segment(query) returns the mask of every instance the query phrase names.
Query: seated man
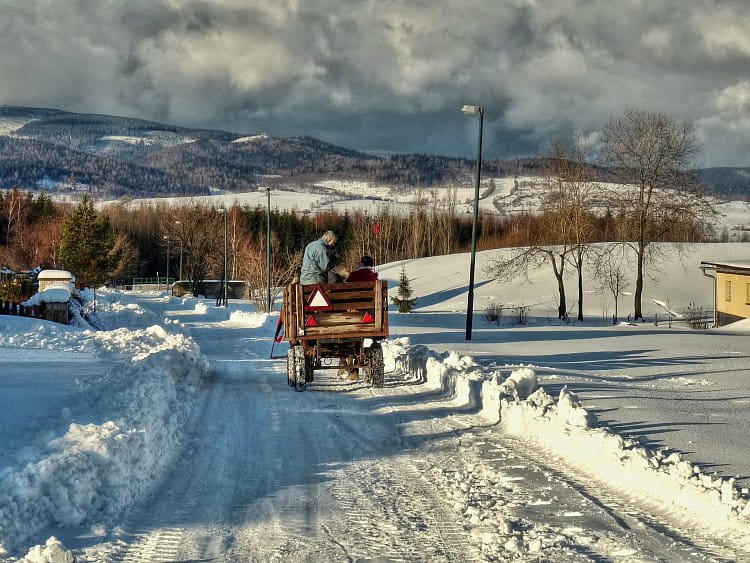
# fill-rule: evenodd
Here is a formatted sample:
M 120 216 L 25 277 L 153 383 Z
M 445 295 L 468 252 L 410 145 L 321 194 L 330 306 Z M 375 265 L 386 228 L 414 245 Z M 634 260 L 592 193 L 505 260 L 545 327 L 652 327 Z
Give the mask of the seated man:
M 364 281 L 374 281 L 378 280 L 378 274 L 373 270 L 374 262 L 371 256 L 362 256 L 356 270 L 352 271 L 346 279 L 347 282 Z

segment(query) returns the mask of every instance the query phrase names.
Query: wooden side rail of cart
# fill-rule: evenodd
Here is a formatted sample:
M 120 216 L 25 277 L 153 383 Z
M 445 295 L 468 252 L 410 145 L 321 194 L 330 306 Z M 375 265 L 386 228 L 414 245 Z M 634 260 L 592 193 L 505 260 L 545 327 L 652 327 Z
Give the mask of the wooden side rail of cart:
M 285 327 L 285 338 L 293 345 L 312 340 L 360 338 L 382 339 L 388 337 L 388 305 L 387 282 L 383 280 L 371 282 L 344 282 L 340 283 L 303 285 L 296 283 L 288 284 L 284 290 L 283 320 Z

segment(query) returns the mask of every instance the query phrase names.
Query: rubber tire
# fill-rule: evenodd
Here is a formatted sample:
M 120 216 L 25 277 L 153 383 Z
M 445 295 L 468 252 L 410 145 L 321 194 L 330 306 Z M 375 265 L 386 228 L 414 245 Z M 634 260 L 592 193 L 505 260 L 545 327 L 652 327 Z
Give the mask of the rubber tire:
M 304 355 L 304 363 L 305 381 L 308 383 L 313 382 L 314 364 L 314 358 Z
M 384 384 L 384 360 L 382 346 L 378 343 L 373 343 L 368 350 L 369 366 L 370 378 L 372 386 L 376 388 L 382 388 Z
M 300 346 L 293 346 L 288 350 L 287 357 L 287 382 L 289 386 L 293 387 L 298 391 L 304 391 L 305 389 L 306 379 L 305 360 L 303 348 Z
M 296 354 L 294 350 L 294 347 L 290 347 L 287 353 L 287 380 L 288 386 L 293 387 L 295 386 L 296 376 L 296 370 L 295 366 L 296 362 Z
M 295 362 L 294 370 L 295 380 L 295 391 L 305 391 L 307 382 L 306 363 L 303 346 L 294 346 Z

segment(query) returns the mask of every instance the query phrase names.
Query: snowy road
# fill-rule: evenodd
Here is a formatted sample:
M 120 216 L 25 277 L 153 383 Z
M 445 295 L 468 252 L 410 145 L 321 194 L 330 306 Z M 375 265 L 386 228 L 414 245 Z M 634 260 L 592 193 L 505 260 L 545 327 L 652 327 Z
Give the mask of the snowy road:
M 286 385 L 285 362 L 267 361 L 271 328 L 245 328 L 211 320 L 158 299 L 141 298 L 143 306 L 183 322 L 209 361 L 209 376 L 202 384 L 198 406 L 185 429 L 185 447 L 165 476 L 155 495 L 134 510 L 116 531 L 103 538 L 66 538 L 83 560 L 100 561 L 416 561 L 521 560 L 586 561 L 617 560 L 672 561 L 732 560 L 731 553 L 695 540 L 662 524 L 639 508 L 566 470 L 551 457 L 504 436 L 491 421 L 483 419 L 476 408 L 447 391 L 405 381 L 397 374 L 388 374 L 385 389 L 374 391 L 359 383 L 339 383 L 333 371 L 321 372 L 306 393 L 296 393 Z

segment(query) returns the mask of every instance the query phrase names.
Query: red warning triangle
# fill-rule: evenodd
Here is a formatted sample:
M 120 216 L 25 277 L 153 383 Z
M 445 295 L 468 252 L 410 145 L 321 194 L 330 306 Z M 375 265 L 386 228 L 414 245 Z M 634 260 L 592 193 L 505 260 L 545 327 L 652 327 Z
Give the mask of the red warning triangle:
M 314 327 L 318 326 L 318 324 L 316 320 L 312 315 L 308 315 L 306 318 L 305 323 L 305 327 Z
M 310 295 L 305 306 L 305 310 L 311 310 L 315 311 L 324 310 L 332 310 L 333 306 L 326 292 L 318 284 L 313 290 Z
M 374 323 L 374 319 L 372 315 L 368 312 L 366 312 L 361 321 L 363 323 Z

